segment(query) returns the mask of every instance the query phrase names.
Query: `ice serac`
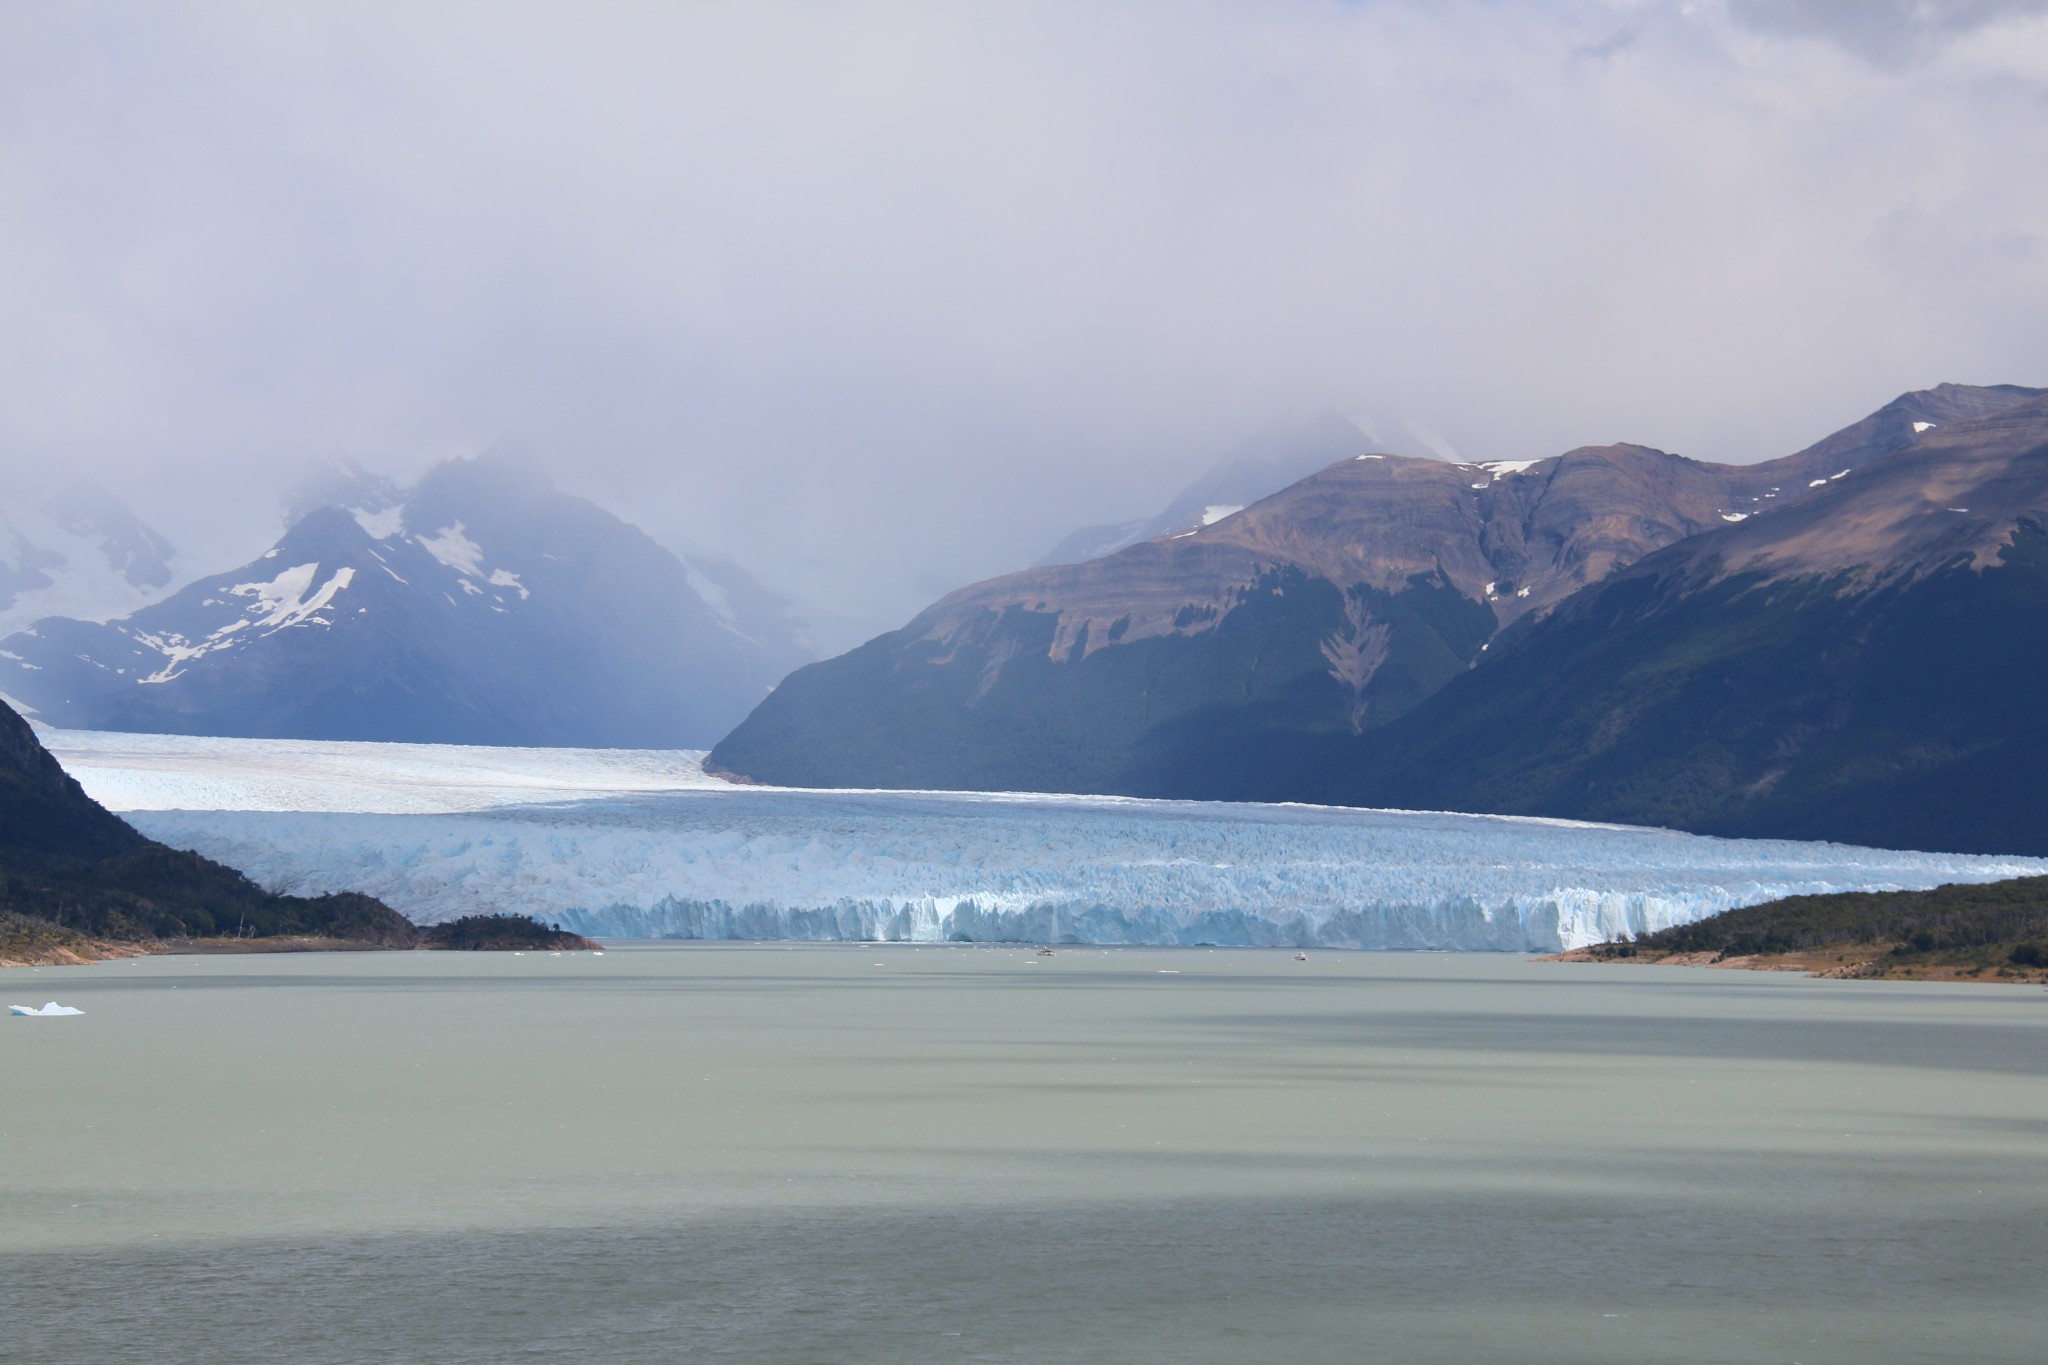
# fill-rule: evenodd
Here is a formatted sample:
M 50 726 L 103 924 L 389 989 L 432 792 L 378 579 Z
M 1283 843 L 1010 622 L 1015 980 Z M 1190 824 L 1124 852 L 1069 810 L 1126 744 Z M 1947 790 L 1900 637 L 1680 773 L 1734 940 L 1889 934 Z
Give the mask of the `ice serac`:
M 1643 932 L 1788 894 L 1985 880 L 2048 871 L 2048 860 L 1897 853 L 1835 845 L 1708 839 L 1663 830 L 1443 814 L 1014 794 L 789 791 L 711 784 L 674 753 L 492 751 L 489 755 L 427 754 L 407 746 L 291 744 L 265 759 L 260 742 L 162 739 L 121 752 L 111 739 L 45 732 L 92 792 L 164 804 L 215 805 L 323 805 L 345 809 L 130 809 L 128 818 L 150 835 L 231 863 L 276 890 L 367 889 L 422 923 L 455 918 L 483 907 L 517 909 L 595 936 L 736 939 L 1101 942 L 1537 951 Z M 443 814 L 415 814 L 433 794 L 439 772 Z M 569 791 L 619 793 L 563 802 Z
M 735 566 L 692 567 L 608 511 L 557 490 L 532 461 L 506 453 L 444 463 L 407 489 L 344 467 L 310 483 L 305 509 L 271 551 L 249 565 L 196 582 L 168 599 L 108 623 L 50 617 L 0 642 L 0 691 L 20 699 L 46 724 L 97 729 L 250 736 L 547 745 L 702 745 L 718 737 L 807 652 L 758 600 L 766 595 Z
M 1637 445 L 1590 446 L 1543 458 L 1457 464 L 1368 451 L 1348 456 L 1204 526 L 1204 513 L 1247 500 L 1204 489 L 1182 528 L 1085 563 L 1046 566 L 971 586 L 940 600 L 900 630 L 789 676 L 711 755 L 715 767 L 763 781 L 806 785 L 1026 789 L 1234 799 L 1293 799 L 1309 789 L 1327 750 L 1395 722 L 1565 600 L 1659 550 L 1729 524 L 1766 525 L 1842 486 L 1848 473 L 2033 398 L 2037 390 L 1949 386 L 1905 395 L 1858 424 L 1790 457 L 1752 466 L 1716 465 Z

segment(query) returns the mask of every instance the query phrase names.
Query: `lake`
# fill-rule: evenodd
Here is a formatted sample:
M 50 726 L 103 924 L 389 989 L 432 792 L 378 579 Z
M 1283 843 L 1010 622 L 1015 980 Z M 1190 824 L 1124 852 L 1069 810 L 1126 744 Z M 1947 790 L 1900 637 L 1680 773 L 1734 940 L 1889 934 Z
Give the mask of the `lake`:
M 1532 963 L 1509 955 L 1165 949 L 878 944 L 652 944 L 567 955 L 356 954 L 162 958 L 0 973 L 4 1002 L 77 1004 L 75 1019 L 0 1019 L 0 1357 L 36 1362 L 739 1361 L 2037 1361 L 2048 1263 L 2048 995 L 2037 988 L 1836 981 L 1689 969 Z

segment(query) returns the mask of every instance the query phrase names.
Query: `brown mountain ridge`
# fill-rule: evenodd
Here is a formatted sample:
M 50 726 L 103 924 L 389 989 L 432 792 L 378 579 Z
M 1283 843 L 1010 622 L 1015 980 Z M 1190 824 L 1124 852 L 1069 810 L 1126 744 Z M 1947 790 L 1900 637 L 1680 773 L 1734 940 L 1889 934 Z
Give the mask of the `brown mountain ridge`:
M 1872 464 L 2039 397 L 2041 390 L 1947 384 L 1904 395 L 1863 420 L 1791 456 L 1751 466 L 1712 464 L 1634 444 L 1583 447 L 1542 459 L 1461 464 L 1378 453 L 1342 460 L 1214 524 L 1158 538 L 1083 564 L 1038 568 L 968 587 L 936 603 L 901 630 L 791 676 L 712 752 L 714 766 L 759 780 L 802 785 L 925 786 L 1279 797 L 1301 794 L 1292 773 L 1323 737 L 1366 736 L 1407 713 L 1568 599 L 1656 552 L 1704 535 L 1778 523 Z

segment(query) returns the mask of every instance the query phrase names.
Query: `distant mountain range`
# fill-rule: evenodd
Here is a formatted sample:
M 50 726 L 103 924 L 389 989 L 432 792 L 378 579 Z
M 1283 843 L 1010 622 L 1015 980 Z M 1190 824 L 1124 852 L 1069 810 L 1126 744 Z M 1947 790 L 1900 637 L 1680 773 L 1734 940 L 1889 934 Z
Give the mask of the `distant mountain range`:
M 1349 419 L 1326 411 L 1304 421 L 1279 423 L 1232 450 L 1211 470 L 1172 499 L 1161 513 L 1151 518 L 1087 527 L 1068 535 L 1033 568 L 1079 563 L 1112 554 L 1136 543 L 1212 524 L 1334 463 L 1376 449 L 1371 438 Z
M 0 638 L 44 616 L 59 615 L 101 620 L 127 614 L 163 596 L 174 581 L 175 550 L 162 535 L 136 517 L 119 499 L 91 482 L 80 482 L 39 503 L 13 500 L 0 513 Z
M 1173 796 L 1329 800 L 1632 820 L 1732 833 L 1809 835 L 1967 850 L 2042 851 L 2048 738 L 2028 699 L 2039 691 L 2048 606 L 2037 539 L 2048 522 L 2048 428 L 2042 389 L 1948 385 L 1910 394 L 1800 453 L 1756 466 L 1713 465 L 1634 445 L 1583 448 L 1547 459 L 1462 465 L 1365 452 L 1332 465 L 1243 510 L 1076 565 L 1042 567 L 953 593 L 900 630 L 790 676 L 711 756 L 715 767 L 760 780 L 805 785 L 1051 789 Z
M 684 561 L 615 515 L 556 489 L 534 464 L 513 455 L 490 455 L 441 464 L 408 490 L 356 470 L 335 470 L 299 498 L 288 533 L 258 561 L 190 584 L 168 598 L 111 622 L 49 617 L 0 641 L 0 690 L 30 707 L 42 722 L 65 727 L 245 736 L 609 747 L 703 747 L 732 726 L 788 669 L 808 658 L 777 602 L 734 565 Z

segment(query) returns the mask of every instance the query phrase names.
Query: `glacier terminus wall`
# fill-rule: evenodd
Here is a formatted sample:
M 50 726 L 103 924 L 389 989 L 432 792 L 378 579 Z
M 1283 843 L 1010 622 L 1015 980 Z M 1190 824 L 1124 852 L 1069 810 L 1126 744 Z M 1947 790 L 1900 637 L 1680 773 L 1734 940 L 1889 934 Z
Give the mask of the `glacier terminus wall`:
M 635 938 L 1134 943 L 1544 952 L 1657 929 L 1784 894 L 1917 887 L 2047 873 L 2043 860 L 1879 851 L 1829 844 L 1707 838 L 1663 830 L 1473 815 L 1035 795 L 793 790 L 726 785 L 703 775 L 698 755 L 679 751 L 537 750 L 186 738 L 43 730 L 43 738 L 88 789 L 152 837 L 227 862 L 279 892 L 368 891 L 423 923 L 488 911 L 528 913 L 596 937 Z

